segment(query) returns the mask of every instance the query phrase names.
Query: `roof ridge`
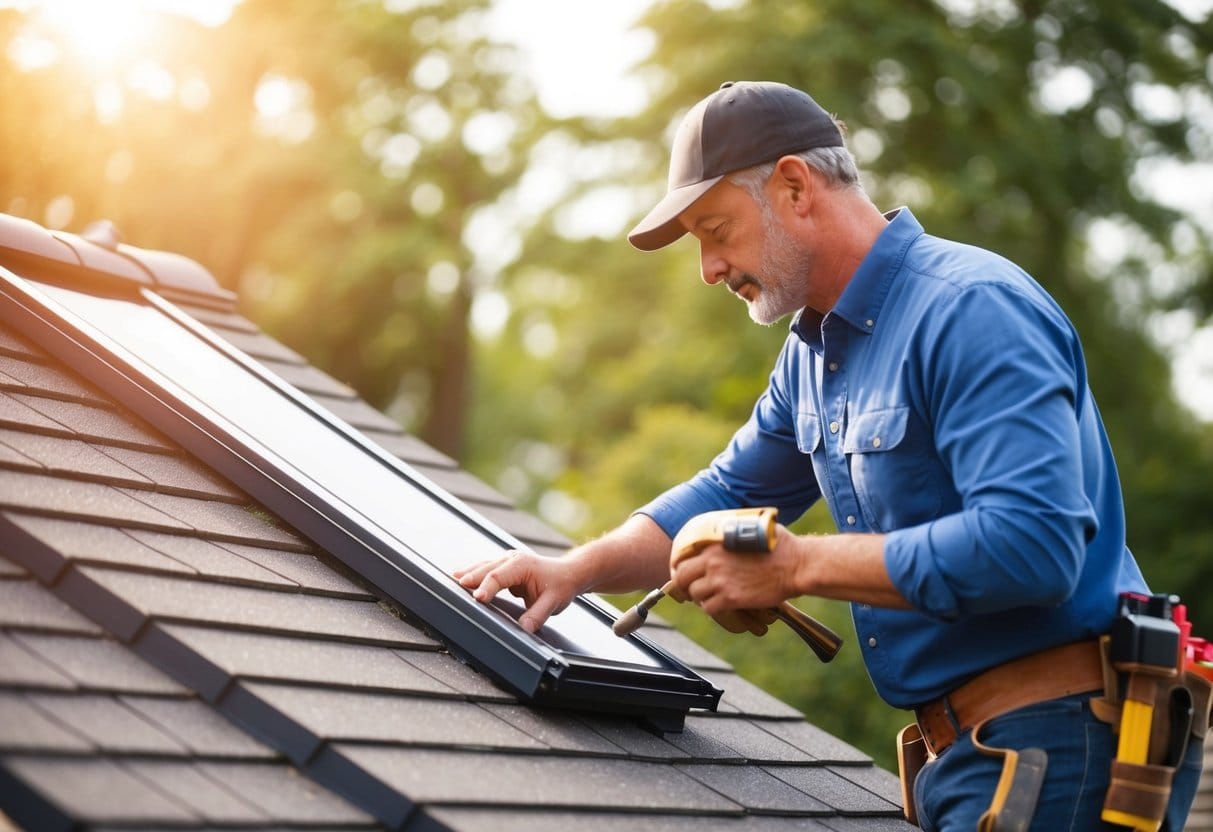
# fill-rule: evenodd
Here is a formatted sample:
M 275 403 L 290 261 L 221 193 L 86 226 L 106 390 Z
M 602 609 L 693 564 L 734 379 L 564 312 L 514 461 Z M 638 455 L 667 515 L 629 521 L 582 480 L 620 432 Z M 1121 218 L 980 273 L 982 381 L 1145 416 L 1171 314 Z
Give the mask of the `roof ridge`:
M 232 311 L 236 305 L 237 294 L 222 287 L 216 278 L 201 264 L 185 256 L 165 251 L 137 248 L 121 242 L 121 235 L 114 223 L 104 220 L 92 224 L 80 235 L 45 228 L 31 220 L 0 212 L 0 248 L 7 260 L 14 259 L 56 282 L 87 291 L 132 291 L 142 288 L 151 288 L 168 298 L 179 299 L 221 311 Z

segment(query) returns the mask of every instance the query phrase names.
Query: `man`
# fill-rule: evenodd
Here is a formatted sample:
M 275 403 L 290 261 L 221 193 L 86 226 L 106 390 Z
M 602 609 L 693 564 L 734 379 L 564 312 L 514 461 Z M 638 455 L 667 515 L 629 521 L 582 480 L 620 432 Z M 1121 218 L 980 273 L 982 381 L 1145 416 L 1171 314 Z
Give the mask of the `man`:
M 932 756 L 916 782 L 917 819 L 925 829 L 972 830 L 996 803 L 1005 749 L 1042 748 L 1048 760 L 1034 813 L 1034 830 L 1098 829 L 1117 741 L 1106 711 L 1090 703 L 1105 687 L 1097 639 L 1113 625 L 1120 592 L 1149 592 L 1126 543 L 1121 492 L 1111 450 L 1090 391 L 1078 335 L 1056 303 L 1021 268 L 989 252 L 928 236 L 906 207 L 883 215 L 863 192 L 838 124 L 805 93 L 775 82 L 725 84 L 686 114 L 673 142 L 668 193 L 628 236 L 638 249 L 655 250 L 690 232 L 699 242 L 703 281 L 726 284 L 761 325 L 794 315 L 789 336 L 750 419 L 708 469 L 650 502 L 613 531 L 554 560 L 518 553 L 455 574 L 483 602 L 506 588 L 527 602 L 521 625 L 532 632 L 580 592 L 649 589 L 670 578 L 670 540 L 690 517 L 709 510 L 773 504 L 787 523 L 824 497 L 842 534 L 795 536 L 781 526 L 770 557 L 735 556 L 718 545 L 677 564 L 671 575 L 683 592 L 734 631 L 764 632 L 771 618 L 760 611 L 800 594 L 851 601 L 860 648 L 878 693 L 894 707 L 913 709 Z M 1195 791 L 1201 757 L 1200 741 L 1192 742 L 1175 781 L 1164 829 L 1180 830 Z

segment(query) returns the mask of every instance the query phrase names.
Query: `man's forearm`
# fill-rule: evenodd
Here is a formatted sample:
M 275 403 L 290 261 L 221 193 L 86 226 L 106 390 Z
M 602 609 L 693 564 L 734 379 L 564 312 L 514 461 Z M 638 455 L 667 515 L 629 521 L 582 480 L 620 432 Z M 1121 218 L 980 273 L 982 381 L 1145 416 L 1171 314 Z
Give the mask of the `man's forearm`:
M 895 587 L 885 566 L 884 553 L 885 536 L 881 534 L 834 534 L 830 535 L 806 535 L 798 538 L 799 557 L 795 585 L 798 593 L 886 608 L 909 609 L 910 604 Z
M 618 527 L 598 538 L 576 547 L 567 554 L 571 568 L 575 570 L 585 591 L 616 593 L 650 589 L 663 585 L 669 578 L 669 561 L 671 540 L 651 518 L 637 513 Z

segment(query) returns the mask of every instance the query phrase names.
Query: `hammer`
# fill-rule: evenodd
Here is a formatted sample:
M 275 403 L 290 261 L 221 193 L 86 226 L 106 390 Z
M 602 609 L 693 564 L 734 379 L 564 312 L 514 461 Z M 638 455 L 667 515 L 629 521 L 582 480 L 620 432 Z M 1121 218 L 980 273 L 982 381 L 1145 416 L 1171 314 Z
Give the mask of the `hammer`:
M 776 510 L 772 508 L 748 508 L 707 512 L 691 518 L 676 535 L 672 544 L 672 565 L 696 555 L 709 545 L 721 544 L 730 551 L 768 553 L 776 541 Z M 824 624 L 785 601 L 768 611 L 786 623 L 809 646 L 822 662 L 830 662 L 842 646 L 842 639 Z M 613 630 L 620 637 L 630 634 L 643 625 L 651 608 L 664 597 L 671 595 L 681 602 L 672 579 L 662 587 L 652 591 L 614 623 Z

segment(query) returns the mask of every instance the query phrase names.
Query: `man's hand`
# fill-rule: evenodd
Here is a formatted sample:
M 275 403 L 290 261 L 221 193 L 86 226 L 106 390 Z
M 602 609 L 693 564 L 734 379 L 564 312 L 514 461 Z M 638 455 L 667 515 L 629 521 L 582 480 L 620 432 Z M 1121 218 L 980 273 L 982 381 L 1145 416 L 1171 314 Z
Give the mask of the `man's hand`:
M 721 611 L 712 615 L 713 619 L 721 626 L 730 632 L 738 634 L 748 632 L 756 636 L 764 636 L 777 617 L 769 607 L 765 609 L 742 609 Z
M 731 632 L 749 631 L 761 635 L 771 620 L 753 619 L 754 613 L 766 616 L 765 611 L 800 593 L 795 590 L 795 577 L 798 564 L 797 538 L 779 525 L 776 531 L 776 545 L 770 553 L 739 553 L 730 551 L 718 544 L 708 546 L 693 556 L 684 558 L 671 568 L 671 575 L 681 594 L 698 604 Z M 760 633 L 752 624 L 762 624 Z M 737 615 L 743 610 L 747 616 Z
M 533 633 L 539 630 L 550 616 L 562 611 L 583 591 L 567 559 L 541 557 L 532 553 L 510 551 L 501 557 L 454 571 L 453 575 L 463 587 L 473 591 L 473 597 L 480 602 L 488 603 L 503 589 L 522 599 L 527 608 L 518 621 L 523 630 Z

